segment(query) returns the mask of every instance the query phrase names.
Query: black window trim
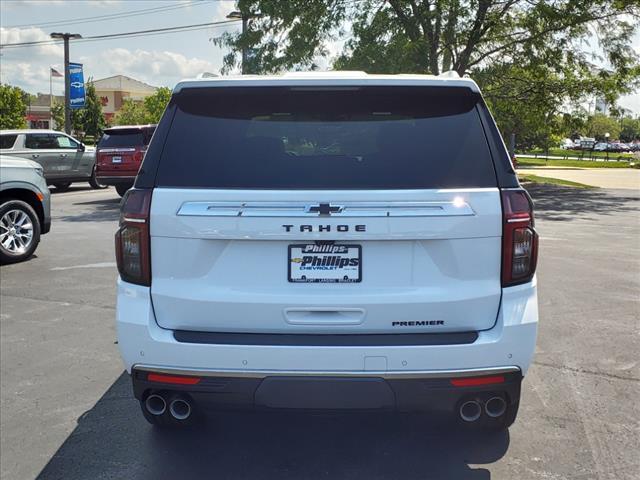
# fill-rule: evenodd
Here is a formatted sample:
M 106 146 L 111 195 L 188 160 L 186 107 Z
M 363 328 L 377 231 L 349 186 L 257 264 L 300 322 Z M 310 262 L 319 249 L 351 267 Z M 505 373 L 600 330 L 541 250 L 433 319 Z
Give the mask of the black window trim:
M 472 344 L 478 339 L 478 333 L 474 331 L 437 333 L 394 333 L 342 334 L 308 334 L 226 332 L 209 332 L 182 330 L 175 330 L 173 334 L 176 341 L 183 343 L 226 345 L 258 345 L 281 346 L 321 346 L 344 347 L 379 346 L 405 346 L 450 345 Z
M 520 187 L 516 172 L 513 169 L 506 147 L 496 125 L 495 121 L 482 97 L 476 106 L 489 148 L 493 162 L 499 188 L 515 188 Z

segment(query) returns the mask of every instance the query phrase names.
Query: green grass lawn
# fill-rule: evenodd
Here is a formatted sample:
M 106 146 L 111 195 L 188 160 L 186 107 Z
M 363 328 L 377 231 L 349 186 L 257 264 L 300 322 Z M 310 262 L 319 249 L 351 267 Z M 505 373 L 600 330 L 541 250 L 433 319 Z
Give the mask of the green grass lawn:
M 607 158 L 607 154 L 606 152 L 593 152 L 577 150 L 568 150 L 557 148 L 552 148 L 547 152 L 541 149 L 536 149 L 522 153 L 529 155 L 536 155 L 547 156 L 545 155 L 566 157 L 568 156 L 579 157 L 587 159 L 590 158 Z M 633 153 L 619 152 L 617 153 L 609 152 L 608 157 L 610 159 L 633 159 Z
M 563 160 L 540 158 L 520 158 L 518 160 L 518 166 L 521 168 L 545 166 L 554 167 L 570 167 L 593 168 L 639 168 L 640 164 L 632 165 L 627 161 L 600 161 L 578 160 Z
M 518 174 L 519 178 L 521 182 L 526 183 L 546 184 L 553 185 L 568 186 L 570 187 L 587 189 L 594 188 L 598 188 L 593 186 L 571 181 L 548 177 L 544 177 L 535 175 L 524 174 Z

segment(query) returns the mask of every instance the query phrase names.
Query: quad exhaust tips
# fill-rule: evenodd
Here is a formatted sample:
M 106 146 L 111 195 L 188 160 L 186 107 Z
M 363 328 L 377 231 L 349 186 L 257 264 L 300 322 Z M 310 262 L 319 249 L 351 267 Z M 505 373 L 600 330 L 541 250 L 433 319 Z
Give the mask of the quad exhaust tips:
M 461 419 L 467 422 L 473 422 L 477 421 L 480 417 L 482 413 L 482 408 L 479 402 L 474 400 L 470 400 L 463 403 L 460 407 L 459 412 Z
M 484 406 L 485 412 L 489 417 L 493 418 L 497 418 L 501 416 L 506 412 L 507 406 L 506 402 L 503 398 L 495 396 L 487 400 Z
M 147 397 L 145 403 L 145 407 L 150 414 L 154 415 L 159 416 L 165 413 L 166 409 L 166 403 L 165 399 L 161 396 L 157 394 L 152 394 Z

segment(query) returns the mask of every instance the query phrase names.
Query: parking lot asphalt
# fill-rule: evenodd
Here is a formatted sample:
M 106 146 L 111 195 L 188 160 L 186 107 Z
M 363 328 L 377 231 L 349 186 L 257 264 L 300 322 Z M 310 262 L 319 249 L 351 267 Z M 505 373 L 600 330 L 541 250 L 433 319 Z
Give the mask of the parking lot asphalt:
M 80 186 L 52 196 L 53 227 L 29 262 L 0 268 L 0 374 L 1 406 L 0 479 L 159 479 L 163 478 L 272 479 L 571 479 L 628 480 L 640 478 L 640 401 L 639 327 L 640 313 L 640 192 L 629 190 L 584 190 L 535 186 L 530 189 L 535 200 L 541 243 L 539 270 L 540 328 L 536 359 L 525 380 L 519 418 L 508 433 L 484 434 L 452 430 L 435 419 L 393 415 L 338 415 L 234 413 L 216 415 L 199 429 L 163 435 L 144 422 L 117 352 L 114 323 L 115 279 L 113 236 L 117 223 L 119 198 L 112 189 L 96 192 Z

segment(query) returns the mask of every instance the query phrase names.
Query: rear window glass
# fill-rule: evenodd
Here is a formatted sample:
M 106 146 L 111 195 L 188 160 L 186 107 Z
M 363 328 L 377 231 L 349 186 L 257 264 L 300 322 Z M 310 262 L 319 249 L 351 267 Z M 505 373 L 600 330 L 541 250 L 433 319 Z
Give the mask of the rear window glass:
M 151 139 L 154 129 L 119 129 L 117 130 L 108 130 L 103 133 L 103 135 L 98 144 L 98 148 L 104 148 L 132 147 L 148 145 Z
M 0 135 L 0 149 L 8 149 L 13 147 L 17 138 L 17 135 Z
M 325 189 L 380 189 L 492 187 L 497 184 L 490 153 L 475 105 L 479 98 L 467 89 L 449 88 L 361 87 L 331 89 L 281 88 L 246 88 L 217 88 L 185 90 L 175 98 L 177 109 L 160 158 L 156 185 L 171 187 Z

